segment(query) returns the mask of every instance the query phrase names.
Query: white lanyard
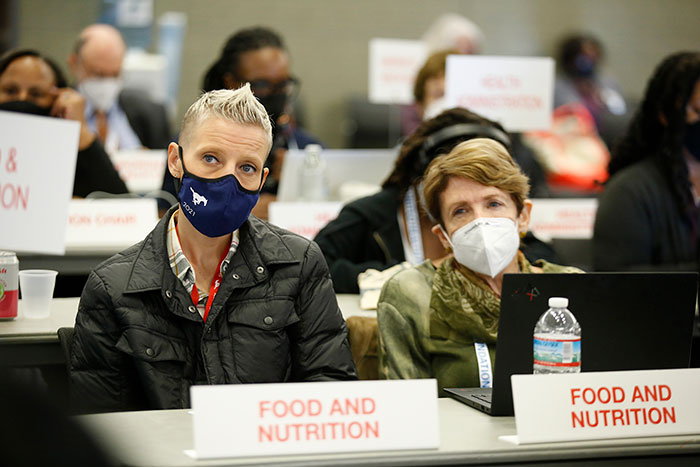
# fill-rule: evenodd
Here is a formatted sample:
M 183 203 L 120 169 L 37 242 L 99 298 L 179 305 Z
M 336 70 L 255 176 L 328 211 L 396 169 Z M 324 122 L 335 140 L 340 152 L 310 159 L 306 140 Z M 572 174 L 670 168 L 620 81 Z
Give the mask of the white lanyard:
M 480 388 L 492 388 L 492 383 L 493 381 L 491 364 L 489 351 L 488 350 L 488 346 L 484 343 L 475 342 L 474 344 L 479 371 Z
M 413 258 L 406 258 L 413 264 L 421 264 L 425 259 L 423 250 L 420 220 L 417 205 L 415 192 L 413 187 L 409 187 L 404 198 L 404 209 L 409 245 L 409 250 Z

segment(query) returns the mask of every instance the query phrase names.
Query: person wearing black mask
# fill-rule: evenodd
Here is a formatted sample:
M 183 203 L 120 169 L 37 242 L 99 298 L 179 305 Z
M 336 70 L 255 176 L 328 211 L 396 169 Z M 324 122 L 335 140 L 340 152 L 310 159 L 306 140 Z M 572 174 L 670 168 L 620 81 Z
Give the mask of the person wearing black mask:
M 573 34 L 562 41 L 559 46 L 558 59 L 559 70 L 555 84 L 554 107 L 572 103 L 579 103 L 586 107 L 593 117 L 599 132 L 606 143 L 611 144 L 618 138 L 621 125 L 626 123 L 622 116 L 627 113 L 627 104 L 622 95 L 617 81 L 610 76 L 601 72 L 600 67 L 605 55 L 603 46 L 597 38 L 588 34 Z
M 600 200 L 594 228 L 594 268 L 603 271 L 632 270 L 675 270 L 698 271 L 699 243 L 700 143 L 700 52 L 683 52 L 674 54 L 663 60 L 648 83 L 644 98 L 626 134 L 614 152 L 608 168 L 611 177 Z
M 84 197 L 95 191 L 102 191 L 116 194 L 127 193 L 127 188 L 94 134 L 87 126 L 84 115 L 85 99 L 76 91 L 67 87 L 65 79 L 61 71 L 53 61 L 36 51 L 25 49 L 10 52 L 0 59 L 0 110 L 12 111 L 43 116 L 48 116 L 78 121 L 81 125 L 78 148 L 78 153 L 73 190 L 73 197 Z
M 267 205 L 275 199 L 284 156 L 288 149 L 304 148 L 307 144 L 321 144 L 319 140 L 297 126 L 292 107 L 300 86 L 300 80 L 292 76 L 289 69 L 289 56 L 282 39 L 276 32 L 264 27 L 255 27 L 241 30 L 232 35 L 225 44 L 220 55 L 210 67 L 204 77 L 202 87 L 204 92 L 220 89 L 236 89 L 246 83 L 250 83 L 252 92 L 265 108 L 273 124 L 273 145 L 265 165 L 270 168 L 270 175 L 262 191 L 260 199 L 253 212 L 258 217 L 267 218 Z M 163 188 L 172 192 L 173 183 L 166 170 Z

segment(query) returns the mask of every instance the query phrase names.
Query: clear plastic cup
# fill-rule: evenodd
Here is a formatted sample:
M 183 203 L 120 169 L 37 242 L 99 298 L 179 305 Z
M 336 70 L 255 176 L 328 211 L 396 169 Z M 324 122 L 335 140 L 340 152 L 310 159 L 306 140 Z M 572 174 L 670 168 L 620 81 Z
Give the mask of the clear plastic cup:
M 32 319 L 39 319 L 49 317 L 57 271 L 51 270 L 33 269 L 19 271 L 19 281 L 21 296 L 20 309 L 24 317 Z

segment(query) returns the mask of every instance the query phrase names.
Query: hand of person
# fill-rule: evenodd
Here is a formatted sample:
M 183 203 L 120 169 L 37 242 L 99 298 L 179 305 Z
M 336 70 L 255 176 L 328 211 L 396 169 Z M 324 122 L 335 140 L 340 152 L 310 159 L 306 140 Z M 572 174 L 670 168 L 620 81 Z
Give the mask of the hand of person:
M 60 118 L 77 121 L 81 124 L 79 144 L 79 150 L 83 150 L 92 144 L 96 136 L 88 127 L 85 118 L 85 98 L 75 90 L 68 88 L 55 89 L 56 96 L 51 111 L 51 115 Z

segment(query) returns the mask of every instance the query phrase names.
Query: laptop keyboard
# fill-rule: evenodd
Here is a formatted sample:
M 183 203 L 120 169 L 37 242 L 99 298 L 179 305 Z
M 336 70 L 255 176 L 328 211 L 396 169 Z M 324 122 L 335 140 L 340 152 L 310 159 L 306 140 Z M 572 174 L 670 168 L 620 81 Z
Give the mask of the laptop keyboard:
M 477 394 L 472 394 L 472 398 L 483 402 L 489 404 L 491 404 L 492 398 L 492 393 L 481 393 Z

